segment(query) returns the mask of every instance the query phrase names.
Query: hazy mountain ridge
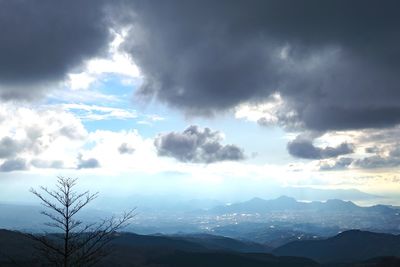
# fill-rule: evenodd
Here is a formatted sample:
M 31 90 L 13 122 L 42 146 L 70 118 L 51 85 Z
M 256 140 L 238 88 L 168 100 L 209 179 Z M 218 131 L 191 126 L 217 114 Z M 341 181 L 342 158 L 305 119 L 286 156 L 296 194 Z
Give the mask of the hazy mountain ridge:
M 276 199 L 266 200 L 259 198 L 254 198 L 249 201 L 219 206 L 203 213 L 219 218 L 219 226 L 212 228 L 212 233 L 238 239 L 244 239 L 265 244 L 274 247 L 280 246 L 286 243 L 297 240 L 312 240 L 321 239 L 333 236 L 340 232 L 352 229 L 359 229 L 378 232 L 395 233 L 399 233 L 398 226 L 400 224 L 399 211 L 397 207 L 382 205 L 377 205 L 366 207 L 359 206 L 352 202 L 335 199 L 324 201 L 302 202 L 286 196 L 282 196 Z M 235 223 L 228 223 L 230 221 Z
M 397 208 L 391 206 L 381 205 L 375 205 L 367 207 L 361 207 L 350 201 L 346 201 L 338 199 L 330 199 L 324 202 L 319 201 L 303 202 L 298 201 L 294 198 L 286 196 L 282 196 L 276 199 L 267 200 L 260 198 L 254 198 L 248 201 L 231 204 L 218 206 L 209 210 L 210 213 L 218 214 L 231 213 L 238 213 L 242 212 L 247 213 L 263 213 L 275 211 L 307 211 L 330 212 L 347 212 L 362 211 L 369 212 L 367 211 L 376 212 L 396 212 Z
M 380 232 L 399 233 L 398 226 L 400 222 L 399 209 L 393 206 L 377 205 L 366 207 L 359 206 L 350 201 L 346 201 L 334 199 L 325 201 L 302 202 L 288 196 L 282 196 L 276 199 L 266 200 L 259 198 L 254 198 L 248 201 L 236 203 L 229 205 L 219 205 L 207 210 L 194 210 L 187 212 L 178 211 L 174 213 L 169 208 L 165 211 L 155 212 L 144 209 L 140 211 L 126 231 L 144 234 L 160 233 L 171 235 L 178 233 L 187 234 L 198 233 L 220 235 L 249 242 L 256 242 L 273 248 L 295 240 L 309 240 L 325 238 L 335 235 L 341 231 L 352 229 L 360 229 Z M 42 232 L 45 228 L 43 224 L 47 219 L 40 214 L 41 207 L 5 204 L 0 204 L 0 228 L 37 232 Z M 94 209 L 88 209 L 81 215 L 84 221 L 91 222 L 106 217 L 110 217 L 110 212 Z M 200 205 L 197 200 L 195 206 Z M 185 209 L 189 208 L 186 204 Z
M 307 223 L 327 227 L 337 227 L 342 230 L 357 229 L 372 230 L 374 231 L 398 233 L 398 225 L 400 224 L 399 209 L 398 207 L 383 205 L 364 206 L 359 206 L 352 202 L 335 199 L 328 200 L 324 202 L 319 201 L 303 202 L 287 196 L 282 196 L 276 199 L 266 200 L 259 198 L 254 198 L 248 201 L 218 206 L 210 210 L 202 211 L 203 216 L 215 217 L 219 219 L 220 225 L 229 225 L 228 221 L 237 222 L 234 224 L 251 222 L 262 223 L 266 223 L 278 225 L 289 222 L 292 224 L 303 224 Z

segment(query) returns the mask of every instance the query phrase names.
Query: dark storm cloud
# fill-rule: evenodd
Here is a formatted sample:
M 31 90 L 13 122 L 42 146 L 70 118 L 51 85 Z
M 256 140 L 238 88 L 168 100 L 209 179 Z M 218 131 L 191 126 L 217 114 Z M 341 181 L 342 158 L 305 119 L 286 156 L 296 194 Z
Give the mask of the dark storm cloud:
M 80 156 L 79 154 L 78 158 L 77 169 L 97 168 L 101 167 L 100 166 L 100 164 L 98 160 L 94 158 L 83 159 L 81 154 Z
M 7 172 L 23 170 L 27 170 L 28 168 L 27 164 L 25 160 L 21 158 L 18 158 L 14 159 L 10 159 L 3 162 L 0 166 L 0 172 Z
M 400 79 L 398 74 L 400 70 L 400 36 L 398 32 L 400 2 L 392 0 L 383 1 L 363 0 L 346 1 L 292 0 L 210 1 L 173 0 L 169 1 L 127 1 L 127 6 L 132 8 L 132 27 L 124 47 L 132 55 L 145 77 L 145 81 L 138 95 L 153 97 L 192 114 L 210 114 L 231 108 L 242 102 L 266 99 L 277 90 L 289 106 L 297 113 L 296 117 L 305 128 L 322 131 L 338 129 L 354 129 L 391 126 L 400 122 Z
M 108 2 L 100 0 L 38 1 L 17 0 L 13 1 L 0 1 L 0 97 L 4 99 L 29 99 L 35 97 L 51 83 L 62 80 L 68 72 L 79 67 L 84 60 L 102 53 L 110 40 L 109 27 L 131 26 L 123 49 L 131 54 L 146 79 L 138 92 L 139 96 L 155 97 L 159 100 L 193 115 L 208 115 L 234 107 L 243 102 L 260 102 L 278 91 L 284 100 L 288 109 L 295 112 L 288 123 L 286 117 L 279 117 L 284 123 L 320 131 L 388 127 L 400 123 L 400 36 L 398 32 L 400 3 L 394 0 L 378 1 L 371 0 L 335 1 L 305 0 L 197 1 L 191 0 L 149 1 L 124 1 Z
M 87 1 L 69 0 L 58 1 L 46 0 L 40 1 L 17 0 L 13 1 L 0 1 L 0 97 L 4 99 L 29 99 L 37 96 L 47 83 L 61 81 L 65 74 L 77 67 L 86 59 L 100 54 L 107 45 L 110 37 L 109 30 L 110 22 L 104 0 L 91 0 Z
M 202 129 L 197 126 L 192 125 L 186 129 L 181 133 L 177 132 L 173 132 L 159 135 L 156 139 L 154 143 L 158 153 L 158 155 L 172 157 L 183 162 L 206 163 L 210 163 L 229 160 L 234 161 L 243 160 L 245 157 L 242 149 L 234 145 L 223 145 L 220 143 L 222 138 L 218 131 L 212 131 L 211 129 L 207 128 Z
M 343 143 L 336 147 L 329 147 L 322 148 L 314 146 L 312 141 L 299 138 L 296 138 L 295 140 L 288 143 L 287 147 L 288 151 L 292 156 L 300 158 L 311 159 L 320 159 L 333 158 L 337 157 L 341 155 L 349 154 L 353 153 L 353 148 L 351 144 Z

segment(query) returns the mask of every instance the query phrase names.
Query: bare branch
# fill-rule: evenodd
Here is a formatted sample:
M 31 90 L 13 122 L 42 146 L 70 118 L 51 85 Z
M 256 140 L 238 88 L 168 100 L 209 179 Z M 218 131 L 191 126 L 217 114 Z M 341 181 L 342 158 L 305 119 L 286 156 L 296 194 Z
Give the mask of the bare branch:
M 85 206 L 98 197 L 98 192 L 92 194 L 88 191 L 79 193 L 73 190 L 78 178 L 67 178 L 59 176 L 57 180 L 56 185 L 56 190 L 51 190 L 46 187 L 40 187 L 42 193 L 32 189 L 29 191 L 41 200 L 41 204 L 50 211 L 40 212 L 51 220 L 44 225 L 61 230 L 62 234 L 46 235 L 27 235 L 32 239 L 38 242 L 39 245 L 38 249 L 46 258 L 48 262 L 54 265 L 71 266 L 91 266 L 97 262 L 108 254 L 104 249 L 108 243 L 116 237 L 115 232 L 129 225 L 129 221 L 135 216 L 134 209 L 125 213 L 119 218 L 113 217 L 103 220 L 99 223 L 92 223 L 84 225 L 81 220 L 76 220 L 75 217 Z M 61 237 L 58 241 L 56 237 Z
M 43 195 L 39 193 L 35 190 L 31 188 L 30 191 L 32 193 L 38 197 L 42 202 L 42 205 L 50 209 L 55 211 L 64 217 L 65 217 L 64 211 L 63 209 L 56 206 L 56 204 L 52 203 L 50 200 L 46 199 Z

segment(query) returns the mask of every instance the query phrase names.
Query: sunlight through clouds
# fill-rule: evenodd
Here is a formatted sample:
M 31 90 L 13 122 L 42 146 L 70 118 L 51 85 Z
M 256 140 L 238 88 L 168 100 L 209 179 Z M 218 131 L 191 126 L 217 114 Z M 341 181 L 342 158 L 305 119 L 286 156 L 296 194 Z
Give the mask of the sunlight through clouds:
M 114 38 L 112 42 L 110 43 L 107 58 L 95 58 L 88 60 L 83 68 L 83 72 L 77 73 L 70 73 L 69 78 L 66 84 L 72 90 L 87 90 L 95 82 L 100 81 L 104 78 L 103 75 L 108 74 L 120 75 L 125 81 L 126 84 L 128 80 L 140 79 L 141 75 L 138 67 L 134 63 L 131 57 L 120 49 L 120 45 L 124 42 L 124 38 L 126 38 L 127 32 L 125 29 L 118 32 L 112 30 Z

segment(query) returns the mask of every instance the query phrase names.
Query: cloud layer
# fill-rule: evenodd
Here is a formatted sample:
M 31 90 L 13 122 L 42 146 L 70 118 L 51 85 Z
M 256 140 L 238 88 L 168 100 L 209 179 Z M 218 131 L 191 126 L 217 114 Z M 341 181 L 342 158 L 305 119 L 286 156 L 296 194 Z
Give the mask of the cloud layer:
M 313 145 L 312 141 L 308 140 L 304 140 L 298 138 L 293 141 L 289 142 L 287 146 L 288 151 L 292 156 L 300 158 L 311 159 L 318 159 L 335 158 L 341 155 L 350 154 L 354 152 L 353 147 L 347 143 L 343 143 L 336 147 L 332 147 L 328 146 L 323 148 L 317 147 Z
M 223 141 L 221 135 L 218 131 L 213 131 L 208 128 L 201 129 L 197 126 L 191 125 L 181 133 L 177 132 L 172 132 L 160 135 L 155 139 L 154 143 L 158 153 L 158 155 L 172 157 L 182 162 L 205 163 L 211 163 L 221 161 L 228 161 L 226 160 L 234 161 L 243 160 L 245 157 L 242 149 L 234 145 L 223 145 L 219 142 Z
M 103 52 L 110 40 L 110 21 L 104 1 L 75 1 L 56 1 L 46 0 L 38 2 L 23 0 L 15 1 L 0 1 L 0 30 L 1 34 L 0 51 L 0 97 L 4 99 L 29 99 L 36 98 L 45 88 L 47 84 L 61 81 L 68 72 L 78 67 L 86 60 Z
M 320 131 L 343 129 L 355 129 L 392 126 L 400 122 L 400 96 L 398 71 L 400 67 L 400 39 L 397 34 L 400 18 L 396 11 L 400 6 L 398 1 L 377 2 L 368 0 L 322 2 L 315 0 L 290 1 L 286 0 L 258 1 L 182 1 L 177 0 L 160 3 L 141 1 L 130 2 L 133 12 L 132 18 L 134 22 L 124 48 L 129 51 L 138 64 L 145 77 L 145 81 L 140 91 L 140 95 L 151 96 L 191 114 L 211 114 L 234 107 L 241 103 L 259 101 L 279 92 L 290 108 L 296 112 L 298 121 L 306 128 Z
M 136 94 L 146 100 L 154 98 L 189 115 L 213 115 L 233 109 L 238 110 L 237 116 L 243 118 L 253 116 L 253 120 L 264 126 L 277 125 L 288 131 L 327 133 L 356 130 L 360 133 L 353 141 L 321 146 L 315 139 L 296 139 L 288 143 L 287 148 L 293 157 L 332 162 L 327 165 L 320 165 L 321 169 L 372 168 L 391 168 L 399 166 L 400 153 L 393 151 L 390 147 L 396 144 L 398 135 L 390 132 L 400 123 L 400 39 L 398 32 L 400 2 L 389 0 L 379 3 L 373 0 L 335 1 L 304 0 L 292 1 L 286 0 L 218 1 L 172 0 L 163 2 L 145 1 L 118 1 L 112 5 L 102 0 L 76 1 L 60 1 L 42 0 L 40 4 L 25 0 L 0 1 L 0 100 L 30 100 L 38 97 L 58 83 L 67 79 L 79 81 L 72 89 L 88 89 L 94 77 L 81 72 L 84 65 L 94 73 L 112 72 L 125 73 L 117 65 L 110 67 L 111 62 L 126 62 L 125 75 L 139 77 L 139 72 L 134 68 L 129 56 L 136 62 L 144 80 Z M 87 133 L 79 119 L 87 121 L 137 118 L 136 111 L 123 108 L 69 103 L 64 105 L 64 110 L 41 111 L 18 109 L 18 115 L 1 109 L 0 171 L 22 170 L 30 167 L 41 168 L 95 168 L 107 162 L 89 153 L 77 158 Z M 154 142 L 158 155 L 174 158 L 182 162 L 209 163 L 228 160 L 237 161 L 245 158 L 243 150 L 235 145 L 224 145 L 219 132 L 192 126 L 181 132 L 172 132 L 159 135 Z M 140 148 L 126 140 L 119 140 L 111 149 L 128 160 L 130 156 L 135 157 Z M 68 161 L 52 157 L 60 146 L 61 140 L 77 144 Z M 94 60 L 105 53 L 125 56 L 123 60 L 111 57 L 108 61 Z M 112 53 L 109 50 L 113 35 L 121 38 Z M 79 112 L 79 117 L 70 118 L 71 112 Z M 96 69 L 90 63 L 90 59 L 101 66 Z M 347 156 L 353 153 L 360 153 L 353 159 Z M 13 122 L 10 116 L 17 116 Z
M 118 1 L 111 6 L 104 1 L 43 1 L 39 4 L 24 0 L 0 2 L 0 31 L 3 37 L 0 46 L 0 96 L 4 99 L 29 99 L 37 96 L 48 82 L 64 80 L 66 74 L 79 67 L 85 60 L 98 56 L 105 51 L 111 40 L 110 29 L 129 28 L 120 48 L 131 55 L 139 67 L 145 79 L 137 95 L 153 97 L 187 113 L 209 115 L 232 108 L 244 103 L 257 103 L 279 93 L 285 104 L 284 110 L 292 110 L 292 117 L 277 116 L 282 125 L 288 123 L 317 131 L 375 128 L 393 126 L 400 122 L 400 96 L 398 71 L 400 67 L 400 39 L 397 33 L 400 19 L 396 11 L 400 6 L 399 1 L 391 0 L 380 3 L 372 0 L 336 1 L 325 3 L 315 0 L 234 1 L 186 1 L 176 0 L 160 3 L 152 1 Z M 269 120 L 260 120 L 264 125 Z
M 72 114 L 56 108 L 49 108 L 41 109 L 36 107 L 17 105 L 10 103 L 3 103 L 0 107 L 0 116 L 1 120 L 0 127 L 0 149 L 1 171 L 27 170 L 32 166 L 36 168 L 73 168 L 75 163 L 73 159 L 69 159 L 72 153 L 76 158 L 76 151 L 82 145 L 88 134 L 81 121 Z
M 10 159 L 3 162 L 0 166 L 0 172 L 5 172 L 20 171 L 27 170 L 28 168 L 28 166 L 25 160 L 20 158 L 15 158 L 17 159 Z
M 98 168 L 100 167 L 100 163 L 99 162 L 96 158 L 93 158 L 83 159 L 81 154 L 80 156 L 79 154 L 78 158 L 77 169 L 87 169 Z

